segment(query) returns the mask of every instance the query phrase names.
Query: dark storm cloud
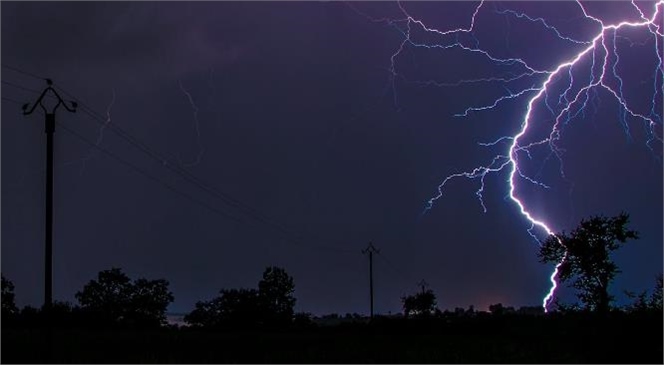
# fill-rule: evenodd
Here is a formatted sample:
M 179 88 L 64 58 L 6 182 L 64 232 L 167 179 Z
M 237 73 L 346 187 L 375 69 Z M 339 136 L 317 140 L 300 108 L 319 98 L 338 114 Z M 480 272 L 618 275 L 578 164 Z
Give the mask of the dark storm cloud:
M 128 82 L 139 74 L 154 81 L 171 82 L 195 72 L 206 72 L 213 66 L 218 69 L 235 62 L 252 46 L 245 41 L 233 39 L 233 36 L 214 37 L 209 31 L 214 14 L 209 12 L 195 13 L 184 3 L 178 8 L 161 3 L 40 3 L 31 5 L 9 4 L 3 7 L 3 18 L 8 20 L 3 25 L 3 43 L 8 51 L 3 55 L 8 62 L 18 56 L 31 60 L 36 69 L 74 68 L 87 77 L 94 78 L 103 84 L 106 75 L 116 75 Z M 48 57 L 50 47 L 57 53 L 58 57 Z M 44 23 L 45 28 L 33 26 Z M 11 50 L 20 50 L 20 54 L 16 54 Z
M 476 198 L 477 181 L 454 181 L 432 211 L 422 216 L 423 205 L 446 175 L 472 168 L 496 152 L 476 145 L 517 129 L 525 101 L 503 103 L 494 112 L 476 113 L 465 119 L 451 117 L 469 106 L 482 105 L 504 92 L 502 86 L 423 87 L 396 81 L 397 101 L 391 93 L 387 69 L 403 35 L 397 29 L 369 21 L 343 3 L 138 2 L 134 3 L 2 3 L 2 62 L 52 78 L 106 117 L 159 151 L 172 163 L 193 161 L 203 146 L 201 163 L 189 168 L 196 176 L 306 237 L 298 246 L 280 232 L 231 208 L 173 174 L 106 129 L 101 145 L 190 195 L 250 223 L 238 224 L 176 195 L 98 152 L 85 162 L 80 159 L 90 155 L 90 148 L 60 129 L 56 134 L 55 298 L 73 300 L 74 293 L 100 270 L 118 265 L 134 276 L 169 278 L 176 298 L 171 311 L 189 311 L 196 300 L 211 298 L 221 288 L 255 286 L 265 265 L 283 265 L 295 278 L 299 310 L 316 312 L 367 312 L 367 261 L 360 251 L 371 239 L 385 254 L 375 262 L 377 311 L 399 311 L 401 295 L 411 292 L 422 277 L 432 284 L 442 308 L 495 303 L 538 305 L 547 288 L 550 268 L 535 262 L 536 243 L 526 234 L 527 225 L 506 197 L 506 173 L 486 177 L 486 215 Z M 615 105 L 590 120 L 570 126 L 567 149 L 574 190 L 556 178 L 557 166 L 548 164 L 544 177 L 556 183 L 554 190 L 527 190 L 534 210 L 546 212 L 558 229 L 568 229 L 588 214 L 629 211 L 643 238 L 620 255 L 625 279 L 617 283 L 617 290 L 647 288 L 661 268 L 662 172 L 637 134 L 628 144 L 618 122 L 604 124 L 603 120 L 615 120 Z M 41 303 L 43 219 L 43 132 L 40 117 L 23 118 L 14 104 L 2 103 L 2 271 L 16 282 L 18 304 Z M 581 38 L 594 29 L 585 22 L 572 26 L 579 13 L 560 2 L 541 10 L 533 4 L 488 4 L 477 29 L 481 42 L 507 58 L 524 52 L 531 62 L 546 67 L 574 52 L 539 28 L 496 13 L 503 5 L 551 17 L 553 24 Z M 494 67 L 479 59 L 410 49 L 398 62 L 404 76 L 450 80 L 480 72 L 518 73 L 517 67 Z M 441 27 L 446 24 L 465 25 L 474 8 L 467 2 L 412 4 L 412 12 Z M 100 127 L 83 114 L 58 115 L 62 122 L 96 142 Z M 399 15 L 394 3 L 353 3 L 355 7 L 375 17 Z M 2 69 L 2 79 L 39 90 L 43 82 Z M 34 94 L 2 84 L 2 95 L 23 101 L 34 100 Z M 194 100 L 201 135 L 196 134 L 195 110 L 179 84 Z M 330 246 L 350 253 L 319 249 L 314 244 Z

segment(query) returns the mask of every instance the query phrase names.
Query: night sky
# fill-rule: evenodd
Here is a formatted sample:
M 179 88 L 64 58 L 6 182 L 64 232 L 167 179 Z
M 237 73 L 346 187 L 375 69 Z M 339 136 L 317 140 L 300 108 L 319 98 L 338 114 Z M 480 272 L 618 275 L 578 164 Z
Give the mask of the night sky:
M 557 37 L 589 41 L 601 28 L 585 16 L 576 2 L 485 2 L 476 15 L 473 31 L 439 36 L 412 22 L 409 34 L 403 10 L 432 29 L 468 28 L 478 3 L 465 2 L 394 3 L 232 2 L 108 2 L 1 2 L 2 98 L 1 156 L 2 273 L 16 284 L 17 304 L 39 306 L 43 300 L 45 138 L 42 115 L 22 116 L 19 102 L 34 102 L 46 83 L 26 73 L 49 78 L 96 114 L 57 112 L 57 122 L 144 172 L 140 173 L 91 146 L 58 125 L 55 136 L 54 298 L 75 302 L 74 294 L 101 270 L 119 266 L 132 277 L 166 278 L 176 298 L 169 312 L 189 312 L 197 300 L 211 299 L 222 288 L 255 287 L 266 265 L 283 266 L 295 279 L 298 312 L 326 313 L 368 313 L 368 258 L 360 252 L 371 241 L 382 251 L 374 260 L 376 313 L 400 312 L 401 296 L 415 292 L 422 278 L 431 285 L 441 309 L 472 306 L 483 309 L 495 302 L 516 306 L 541 304 L 553 266 L 537 262 L 537 242 L 528 233 L 529 223 L 508 196 L 508 169 L 486 176 L 483 194 L 486 213 L 476 195 L 480 179 L 453 179 L 443 187 L 443 194 L 424 215 L 424 210 L 445 177 L 490 163 L 494 155 L 507 153 L 509 140 L 490 146 L 480 145 L 518 132 L 532 92 L 498 103 L 496 108 L 455 116 L 470 107 L 490 105 L 500 97 L 542 84 L 548 75 L 522 77 L 506 83 L 491 78 L 512 78 L 525 72 L 522 63 L 493 62 L 481 54 L 456 47 L 445 49 L 414 46 L 460 44 L 483 50 L 500 59 L 519 58 L 535 69 L 550 71 L 588 46 Z M 523 173 L 550 187 L 546 189 L 521 179 L 519 193 L 530 210 L 556 231 L 572 229 L 584 216 L 630 212 L 631 226 L 642 235 L 614 255 L 622 272 L 613 283 L 613 294 L 624 303 L 624 290 L 638 291 L 653 288 L 655 275 L 662 272 L 662 141 L 650 141 L 645 121 L 628 116 L 623 125 L 618 101 L 603 88 L 590 91 L 584 110 L 575 106 L 559 140 L 565 169 L 546 146 L 521 154 Z M 636 112 L 654 116 L 656 136 L 662 137 L 662 74 L 658 72 L 654 36 L 644 29 L 619 32 L 615 41 L 624 96 Z M 609 23 L 621 20 L 640 21 L 638 12 L 627 2 L 595 2 L 586 5 L 588 13 Z M 524 140 L 531 143 L 550 132 L 553 117 L 541 102 L 534 111 L 533 128 Z M 162 157 L 153 158 L 114 132 L 107 120 Z M 216 192 L 212 195 L 166 167 L 183 168 Z M 591 57 L 572 72 L 577 80 L 591 80 Z M 565 82 L 566 70 L 548 97 L 555 109 Z M 654 2 L 638 2 L 647 17 L 652 15 Z M 571 288 L 558 293 L 565 301 L 574 300 Z M 221 196 L 241 202 L 241 208 L 226 203 Z M 616 77 L 607 77 L 609 86 L 620 85 Z

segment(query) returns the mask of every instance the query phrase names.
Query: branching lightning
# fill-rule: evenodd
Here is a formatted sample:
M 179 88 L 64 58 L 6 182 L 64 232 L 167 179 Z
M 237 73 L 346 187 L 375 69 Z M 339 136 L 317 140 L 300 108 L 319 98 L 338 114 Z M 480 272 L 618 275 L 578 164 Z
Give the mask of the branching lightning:
M 116 96 L 115 89 L 112 89 L 112 97 L 110 102 L 106 109 L 106 119 L 101 125 L 98 132 L 94 147 L 91 147 L 87 155 L 80 160 L 81 164 L 81 168 L 78 174 L 82 175 L 87 163 L 92 159 L 94 155 L 98 152 L 97 149 L 103 141 L 104 135 L 105 130 L 112 121 L 111 112 L 116 100 Z
M 395 104 L 397 106 L 396 80 L 430 86 L 447 87 L 479 83 L 502 83 L 507 93 L 486 104 L 471 106 L 456 113 L 455 117 L 466 117 L 474 113 L 490 111 L 507 102 L 526 99 L 526 106 L 520 117 L 519 129 L 512 135 L 503 136 L 492 142 L 479 143 L 485 147 L 508 146 L 507 150 L 495 156 L 486 164 L 447 176 L 437 187 L 437 194 L 427 201 L 424 213 L 430 210 L 442 196 L 446 183 L 458 178 L 479 180 L 479 187 L 475 194 L 483 210 L 487 210 L 483 197 L 486 176 L 503 170 L 508 174 L 509 197 L 530 225 L 528 233 L 539 242 L 536 229 L 548 236 L 555 235 L 549 223 L 529 210 L 527 200 L 519 194 L 519 187 L 523 182 L 545 188 L 549 186 L 524 173 L 520 159 L 531 156 L 531 149 L 549 148 L 549 156 L 558 159 L 561 177 L 566 180 L 563 161 L 564 149 L 559 146 L 565 126 L 578 116 L 583 116 L 596 101 L 599 90 L 605 92 L 618 103 L 620 111 L 618 119 L 627 136 L 631 138 L 629 120 L 643 121 L 647 136 L 646 144 L 658 158 L 653 146 L 662 143 L 661 129 L 662 118 L 656 104 L 663 94 L 664 66 L 662 60 L 662 47 L 664 40 L 662 25 L 663 0 L 648 2 L 650 9 L 643 8 L 632 0 L 631 5 L 639 16 L 638 20 L 624 20 L 610 25 L 590 13 L 581 1 L 577 1 L 579 16 L 595 24 L 597 31 L 589 39 L 578 39 L 559 30 L 545 19 L 512 10 L 494 10 L 498 14 L 536 24 L 577 50 L 575 55 L 549 69 L 538 69 L 522 58 L 503 58 L 495 56 L 486 48 L 482 47 L 473 33 L 480 15 L 489 8 L 483 0 L 476 6 L 465 27 L 443 30 L 432 28 L 411 15 L 403 4 L 397 3 L 402 15 L 398 19 L 373 18 L 350 5 L 356 12 L 372 21 L 386 24 L 394 28 L 403 36 L 396 51 L 391 55 L 389 68 Z M 436 80 L 410 80 L 398 70 L 399 57 L 408 47 L 442 51 L 455 50 L 481 56 L 495 65 L 515 69 L 504 76 L 464 79 L 453 82 L 440 82 Z M 624 80 L 619 71 L 621 59 L 617 42 L 624 40 L 633 44 L 626 35 L 620 35 L 628 30 L 639 30 L 652 39 L 657 60 L 653 72 L 651 108 L 647 113 L 639 112 L 637 107 L 631 105 L 624 93 Z M 550 112 L 551 129 L 543 136 L 532 141 L 533 125 L 540 127 L 544 121 L 534 115 L 536 107 Z M 564 259 L 555 266 L 550 278 L 551 286 L 541 303 L 546 312 L 557 289 L 557 273 Z M 532 80 L 531 85 L 510 90 L 513 81 Z M 421 41 L 413 32 L 427 35 L 426 41 Z

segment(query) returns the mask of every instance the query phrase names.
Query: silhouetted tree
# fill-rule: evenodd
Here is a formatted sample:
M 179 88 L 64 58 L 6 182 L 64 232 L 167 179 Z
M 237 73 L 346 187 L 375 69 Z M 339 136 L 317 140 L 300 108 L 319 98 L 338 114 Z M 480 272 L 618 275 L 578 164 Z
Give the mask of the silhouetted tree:
M 81 318 L 81 308 L 72 304 L 72 303 L 64 301 L 57 301 L 57 300 L 53 302 L 51 310 L 51 319 L 53 324 L 57 326 L 76 327 L 84 324 L 85 318 Z M 40 315 L 44 313 L 40 311 Z
M 553 308 L 555 308 L 555 311 L 562 313 L 568 314 L 578 312 L 582 310 L 582 309 L 578 303 L 564 303 L 560 301 L 557 297 L 553 303 Z
M 131 294 L 128 311 L 125 317 L 128 321 L 140 326 L 157 326 L 166 324 L 166 310 L 168 306 L 175 298 L 168 289 L 169 282 L 163 279 L 149 280 L 141 278 L 136 280 L 133 284 Z
M 195 327 L 219 327 L 221 323 L 221 310 L 219 307 L 220 297 L 207 301 L 197 301 L 194 309 L 188 314 L 184 316 L 183 320 L 188 324 Z
M 132 293 L 131 279 L 118 268 L 112 268 L 109 270 L 105 270 L 98 273 L 97 280 L 92 280 L 84 286 L 83 290 L 76 293 L 75 296 L 84 310 L 93 314 L 101 321 L 117 322 L 124 318 L 129 307 Z
M 649 304 L 647 296 L 647 291 L 644 290 L 638 294 L 630 291 L 625 291 L 625 295 L 629 298 L 635 300 L 629 304 L 624 308 L 629 312 L 641 312 L 649 310 Z
M 294 280 L 283 268 L 275 267 L 267 267 L 263 273 L 262 279 L 258 284 L 258 295 L 260 299 L 263 318 L 268 324 L 283 324 L 290 323 L 293 319 L 296 299 L 294 296 Z
M 208 301 L 201 301 L 197 302 L 193 311 L 184 317 L 185 322 L 193 326 L 213 328 L 226 326 L 228 327 L 258 325 L 261 321 L 262 312 L 260 306 L 258 291 L 254 289 L 230 289 L 230 290 L 220 290 L 220 296 Z
M 489 312 L 493 315 L 501 315 L 505 313 L 505 309 L 502 303 L 495 303 L 497 304 L 493 304 L 489 305 Z
M 40 310 L 31 306 L 27 305 L 20 310 L 19 316 L 19 320 L 22 326 L 27 327 L 33 327 L 38 325 L 43 322 L 40 314 Z
M 419 317 L 425 317 L 430 316 L 436 313 L 436 297 L 432 290 L 426 290 L 410 296 L 402 297 L 403 308 L 405 317 L 409 317 L 411 314 Z
M 537 255 L 542 263 L 562 263 L 559 268 L 558 276 L 561 282 L 572 281 L 571 286 L 579 291 L 578 296 L 588 309 L 604 313 L 608 311 L 613 298 L 608 291 L 609 285 L 619 270 L 610 257 L 610 253 L 618 248 L 629 239 L 638 239 L 638 232 L 626 228 L 629 221 L 629 214 L 622 213 L 616 217 L 608 218 L 601 216 L 596 216 L 582 220 L 579 226 L 572 231 L 569 235 L 564 233 L 549 236 L 541 246 Z
M 242 324 L 247 325 L 260 323 L 260 317 L 261 311 L 258 292 L 254 289 L 231 289 L 229 290 L 223 290 L 219 303 L 220 315 L 222 320 L 234 324 Z
M 197 302 L 193 311 L 184 317 L 185 322 L 193 326 L 212 328 L 228 326 L 258 326 L 262 325 L 279 326 L 291 324 L 294 318 L 294 309 L 295 299 L 293 295 L 294 289 L 293 278 L 283 269 L 276 267 L 267 267 L 258 285 L 258 290 L 252 289 L 239 289 L 221 290 L 219 296 L 209 301 L 201 301 Z
M 662 274 L 659 274 L 656 278 L 656 283 L 650 298 L 649 307 L 655 310 L 662 311 L 663 307 L 663 283 L 664 279 Z
M 521 306 L 516 312 L 521 315 L 532 316 L 541 315 L 545 314 L 543 306 Z
M 642 312 L 651 311 L 662 312 L 662 276 L 661 274 L 656 277 L 655 286 L 649 298 L 646 289 L 638 294 L 628 291 L 624 291 L 627 297 L 635 300 L 630 304 L 629 304 L 624 308 L 629 312 Z
M 298 328 L 306 328 L 315 326 L 314 321 L 313 323 L 312 315 L 311 313 L 303 312 L 299 312 L 294 315 L 293 321 L 293 325 Z
M 1 276 L 1 311 L 3 317 L 7 318 L 14 315 L 18 313 L 18 310 L 15 304 L 14 284 L 3 276 Z
M 118 268 L 111 269 L 99 272 L 97 280 L 92 280 L 84 286 L 83 290 L 76 293 L 76 297 L 81 305 L 82 309 L 88 313 L 94 315 L 95 319 L 102 322 L 113 323 L 119 322 L 139 326 L 158 326 L 166 323 L 165 311 L 168 305 L 174 298 L 172 294 L 168 289 L 168 282 L 162 279 L 156 280 L 137 279 L 133 284 L 129 277 Z

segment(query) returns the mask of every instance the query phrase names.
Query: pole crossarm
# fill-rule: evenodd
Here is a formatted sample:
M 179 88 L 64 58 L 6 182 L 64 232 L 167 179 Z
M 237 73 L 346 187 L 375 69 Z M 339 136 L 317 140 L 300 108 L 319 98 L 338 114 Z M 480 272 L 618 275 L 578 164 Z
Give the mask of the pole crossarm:
M 380 253 L 380 250 L 374 247 L 373 243 L 371 242 L 370 242 L 368 247 L 362 250 L 363 255 L 364 254 L 371 253 Z
M 38 99 L 34 103 L 31 108 L 29 103 L 22 105 L 23 115 L 28 115 L 32 114 L 38 105 L 42 108 L 45 114 L 50 114 L 54 114 L 60 105 L 63 105 L 67 111 L 75 113 L 77 108 L 77 102 L 73 101 L 69 101 L 71 107 L 66 104 L 68 103 L 64 100 L 62 98 L 53 87 L 53 83 L 50 79 L 46 79 L 47 87 L 40 95 Z M 42 102 L 44 97 L 46 96 L 49 91 L 54 95 L 58 102 L 52 109 L 50 113 L 48 111 Z

